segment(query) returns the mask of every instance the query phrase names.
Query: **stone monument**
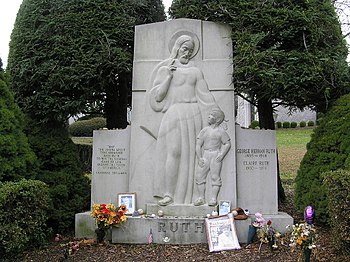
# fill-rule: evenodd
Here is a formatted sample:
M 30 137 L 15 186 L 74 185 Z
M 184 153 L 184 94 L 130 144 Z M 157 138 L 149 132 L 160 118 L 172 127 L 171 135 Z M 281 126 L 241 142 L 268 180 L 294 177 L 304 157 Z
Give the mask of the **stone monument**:
M 278 213 L 277 206 L 275 156 L 276 145 L 267 133 L 247 133 L 235 126 L 234 109 L 234 95 L 232 83 L 232 48 L 230 27 L 211 22 L 189 19 L 178 19 L 164 22 L 136 26 L 135 33 L 132 98 L 133 118 L 131 125 L 129 169 L 123 171 L 122 175 L 114 176 L 115 180 L 100 180 L 101 176 L 93 173 L 92 201 L 108 201 L 116 199 L 118 193 L 133 192 L 136 196 L 136 209 L 145 209 L 145 215 L 129 217 L 124 229 L 113 229 L 112 243 L 147 243 L 149 234 L 153 231 L 153 243 L 162 243 L 165 238 L 172 244 L 206 243 L 205 220 L 208 214 L 217 213 L 219 200 L 231 204 L 231 210 L 237 207 L 247 208 L 252 212 L 259 211 L 271 217 L 278 216 L 280 228 L 293 222 L 291 217 Z M 95 149 L 94 141 L 94 152 L 102 153 L 102 157 L 110 158 L 108 150 L 120 148 L 109 142 L 116 139 L 108 136 L 108 132 L 99 139 L 105 145 Z M 236 221 L 237 234 L 240 242 L 246 242 L 251 219 Z M 77 228 L 91 227 L 91 219 L 85 214 L 76 216 L 76 236 L 84 236 Z M 113 167 L 112 162 L 104 162 L 96 155 L 93 160 L 100 164 L 100 168 Z M 248 158 L 246 149 L 255 150 Z M 104 189 L 100 189 L 103 183 L 110 184 Z M 268 136 L 267 144 L 261 142 Z M 238 168 L 236 173 L 236 158 Z
M 214 108 L 220 108 L 226 115 L 225 127 L 230 138 L 234 141 L 233 100 L 233 88 L 231 84 L 232 67 L 230 58 L 232 51 L 229 28 L 215 23 L 188 19 L 179 19 L 165 22 L 137 26 L 135 32 L 135 44 L 133 84 L 133 118 L 131 136 L 130 177 L 129 190 L 137 193 L 137 205 L 142 208 L 147 209 L 147 204 L 157 204 L 161 206 L 188 205 L 192 208 L 194 202 L 199 196 L 195 181 L 195 177 L 198 167 L 198 160 L 196 156 L 196 140 L 201 129 L 208 125 L 207 119 L 210 111 Z M 230 193 L 229 188 L 235 188 L 235 166 L 234 161 L 223 160 L 221 171 L 222 185 L 218 193 L 218 198 L 230 200 L 234 206 L 236 202 L 235 194 Z M 208 179 L 206 186 L 206 199 L 210 199 L 212 194 L 212 181 Z M 225 159 L 234 159 L 234 149 L 228 151 Z M 180 216 L 182 211 L 186 212 L 182 207 L 176 211 Z

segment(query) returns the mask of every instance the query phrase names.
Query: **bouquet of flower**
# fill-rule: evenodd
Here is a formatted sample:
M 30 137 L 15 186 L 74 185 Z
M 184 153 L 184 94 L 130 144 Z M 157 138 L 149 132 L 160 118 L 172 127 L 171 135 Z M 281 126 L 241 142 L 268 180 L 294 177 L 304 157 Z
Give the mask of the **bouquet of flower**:
M 289 246 L 293 248 L 293 249 L 296 248 L 301 250 L 304 251 L 307 249 L 313 250 L 312 249 L 316 248 L 316 231 L 315 227 L 311 224 L 305 223 L 299 223 L 301 224 L 296 224 L 292 226 L 292 230 L 290 234 L 290 242 Z
M 95 218 L 96 223 L 97 227 L 96 233 L 97 235 L 97 242 L 101 242 L 104 238 L 108 229 L 114 226 L 118 226 L 122 223 L 124 223 L 127 219 L 126 215 L 125 214 L 127 210 L 127 206 L 123 205 L 116 207 L 112 204 L 94 204 L 93 207 L 91 214 L 90 213 L 91 217 Z
M 265 219 L 263 218 L 261 213 L 257 212 L 256 214 L 255 212 L 255 221 L 251 224 L 255 227 L 258 228 L 260 228 L 264 225 Z
M 262 244 L 265 243 L 269 244 L 271 250 L 278 247 L 277 244 L 278 241 L 281 236 L 281 234 L 271 226 L 272 222 L 271 220 L 268 220 L 266 224 L 258 228 L 257 231 L 258 238 L 259 238 L 261 243 L 260 244 L 259 251 L 260 251 Z

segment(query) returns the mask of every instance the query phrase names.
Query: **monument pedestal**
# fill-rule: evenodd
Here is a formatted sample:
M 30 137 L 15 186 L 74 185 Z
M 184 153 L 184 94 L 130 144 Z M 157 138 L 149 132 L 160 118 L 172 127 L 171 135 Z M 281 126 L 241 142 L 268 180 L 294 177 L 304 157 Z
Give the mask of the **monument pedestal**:
M 169 240 L 168 244 L 186 244 L 207 243 L 207 238 L 205 226 L 205 217 L 176 217 L 170 216 L 160 217 L 156 216 L 153 218 L 146 216 L 141 216 L 139 217 L 129 217 L 125 224 L 124 224 L 119 228 L 113 228 L 112 233 L 112 243 L 141 244 L 148 244 L 150 232 L 152 232 L 153 243 L 160 244 L 166 244 L 164 240 L 167 236 Z M 277 215 L 262 215 L 267 220 L 271 220 L 274 228 L 283 234 L 286 232 L 286 225 L 293 225 L 293 218 L 287 214 L 280 211 Z M 249 226 L 254 221 L 255 217 L 251 214 L 247 220 L 235 220 L 235 223 L 238 239 L 240 243 L 247 243 Z

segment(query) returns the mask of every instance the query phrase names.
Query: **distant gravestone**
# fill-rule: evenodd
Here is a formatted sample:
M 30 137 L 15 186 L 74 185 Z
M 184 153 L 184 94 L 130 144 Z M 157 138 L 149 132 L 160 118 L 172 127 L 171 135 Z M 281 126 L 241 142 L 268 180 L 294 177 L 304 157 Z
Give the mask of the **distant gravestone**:
M 117 200 L 117 193 L 128 192 L 129 162 L 129 160 L 130 126 L 126 129 L 122 130 L 98 130 L 93 132 L 93 150 L 92 173 L 92 182 L 91 203 L 112 203 L 116 204 Z
M 237 200 L 240 207 L 247 209 L 253 214 L 257 212 L 260 212 L 264 214 L 278 214 L 277 181 L 277 160 L 276 137 L 275 131 L 271 130 L 261 130 L 243 129 L 237 126 L 236 131 L 237 138 L 236 142 L 237 170 Z

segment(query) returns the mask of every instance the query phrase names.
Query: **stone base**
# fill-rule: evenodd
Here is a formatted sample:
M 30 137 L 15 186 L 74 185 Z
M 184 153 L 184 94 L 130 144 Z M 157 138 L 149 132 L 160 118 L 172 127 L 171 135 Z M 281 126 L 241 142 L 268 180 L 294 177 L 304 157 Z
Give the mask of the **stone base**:
M 130 217 L 122 227 L 118 228 L 113 228 L 112 233 L 112 243 L 144 244 L 148 243 L 148 238 L 151 230 L 153 237 L 153 243 L 164 244 L 164 238 L 168 236 L 169 240 L 168 244 L 184 244 L 207 243 L 207 239 L 205 225 L 205 217 L 160 217 L 150 218 L 147 216 L 142 216 L 140 217 Z M 282 234 L 286 232 L 286 225 L 293 225 L 293 218 L 287 214 L 280 211 L 277 215 L 262 215 L 267 220 L 271 220 L 274 228 L 282 233 Z M 254 215 L 250 215 L 248 219 L 244 220 L 235 220 L 235 223 L 238 239 L 240 243 L 247 243 L 249 226 L 255 219 Z
M 159 210 L 163 210 L 164 216 L 169 216 L 178 217 L 182 216 L 189 217 L 195 217 L 197 216 L 202 218 L 206 217 L 207 214 L 212 214 L 212 211 L 218 211 L 218 205 L 212 206 L 208 206 L 207 204 L 199 206 L 190 205 L 182 204 L 173 204 L 166 206 L 161 206 L 157 204 L 146 204 L 146 210 L 147 214 L 153 214 L 157 215 Z
M 78 238 L 96 238 L 95 230 L 96 226 L 95 221 L 90 215 L 91 211 L 87 211 L 87 212 L 75 214 L 75 237 Z
M 153 243 L 164 244 L 164 237 L 169 237 L 170 241 L 167 244 L 184 244 L 207 243 L 207 239 L 205 225 L 205 219 L 203 216 L 179 217 L 169 216 L 161 217 L 155 216 L 153 219 L 148 216 L 142 216 L 138 217 L 128 217 L 128 221 L 119 228 L 112 228 L 112 243 L 143 244 L 147 244 L 150 231 L 152 229 Z M 81 213 L 75 215 L 75 236 L 78 238 L 95 238 L 95 223 L 94 219 L 90 217 L 90 211 Z M 262 214 L 266 221 L 271 220 L 274 228 L 283 234 L 287 232 L 286 225 L 293 225 L 293 218 L 285 212 L 280 212 L 274 215 Z M 247 243 L 249 225 L 253 222 L 255 218 L 254 215 L 250 215 L 248 219 L 244 220 L 235 220 L 235 223 L 238 239 L 240 243 Z

